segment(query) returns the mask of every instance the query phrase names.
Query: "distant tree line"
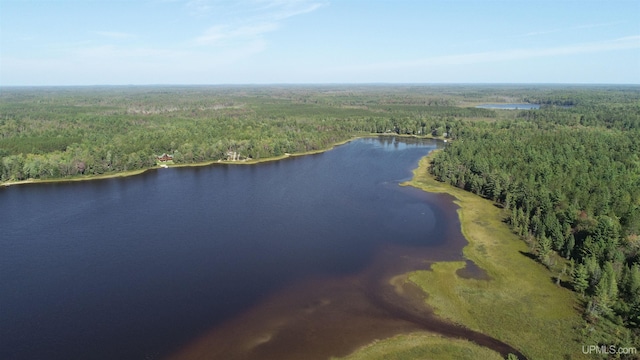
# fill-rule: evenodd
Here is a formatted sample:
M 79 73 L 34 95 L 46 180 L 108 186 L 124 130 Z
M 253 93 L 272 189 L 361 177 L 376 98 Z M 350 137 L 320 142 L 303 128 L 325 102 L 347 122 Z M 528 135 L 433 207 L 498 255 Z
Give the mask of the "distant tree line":
M 235 152 L 243 159 L 259 159 L 322 149 L 356 135 L 372 133 L 386 133 L 456 137 L 463 120 L 496 117 L 491 110 L 442 105 L 454 101 L 416 95 L 412 92 L 391 95 L 376 91 L 338 96 L 333 91 L 313 89 L 250 89 L 194 88 L 56 89 L 18 89 L 4 91 L 0 97 L 0 182 L 31 179 L 53 179 L 71 176 L 103 174 L 149 168 L 156 164 L 156 156 L 166 153 L 173 155 L 174 162 L 184 164 L 226 159 L 229 152 Z
M 363 134 L 395 134 L 444 137 L 453 141 L 434 157 L 430 170 L 437 179 L 495 201 L 505 209 L 505 218 L 516 233 L 526 240 L 535 256 L 584 297 L 585 339 L 607 344 L 639 344 L 640 317 L 640 89 L 636 86 L 430 86 L 325 86 L 206 87 L 3 88 L 0 94 L 0 182 L 34 179 L 51 179 L 145 169 L 156 165 L 156 157 L 164 153 L 171 154 L 175 163 L 185 164 L 226 159 L 230 151 L 243 159 L 259 159 L 326 148 L 335 143 Z M 543 105 L 541 109 L 519 111 L 479 109 L 474 106 L 484 102 L 529 102 Z

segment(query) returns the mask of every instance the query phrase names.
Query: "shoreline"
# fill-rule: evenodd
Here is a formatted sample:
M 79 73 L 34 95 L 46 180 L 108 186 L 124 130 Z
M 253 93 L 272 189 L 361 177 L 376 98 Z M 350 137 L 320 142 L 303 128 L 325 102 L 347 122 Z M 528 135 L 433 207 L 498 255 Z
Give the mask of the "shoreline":
M 75 182 L 109 179 L 112 178 L 136 176 L 144 173 L 150 170 L 158 169 L 161 167 L 157 166 L 150 168 L 135 170 L 119 172 L 111 174 L 90 175 L 73 177 L 63 178 L 39 179 L 31 179 L 16 181 L 9 181 L 0 183 L 0 187 L 6 187 L 22 185 L 33 184 L 58 183 Z
M 287 158 L 311 155 L 323 153 L 337 147 L 358 139 L 382 136 L 407 137 L 422 139 L 444 140 L 442 137 L 422 136 L 390 133 L 379 134 L 359 135 L 345 140 L 333 143 L 326 148 L 296 153 L 286 153 L 283 155 L 261 159 L 254 159 L 242 161 L 214 160 L 194 163 L 176 164 L 167 165 L 167 168 L 192 167 L 199 167 L 210 166 L 218 164 L 231 165 L 252 165 L 282 160 Z M 100 180 L 140 175 L 151 170 L 158 170 L 164 167 L 157 165 L 149 168 L 135 170 L 125 171 L 96 175 L 85 175 L 63 178 L 39 179 L 29 179 L 17 181 L 8 181 L 0 183 L 0 188 L 13 186 L 33 184 L 56 183 L 74 182 Z
M 420 160 L 411 180 L 404 182 L 400 186 L 410 186 L 432 193 L 445 193 L 454 197 L 462 233 L 468 243 L 463 249 L 463 257 L 472 261 L 490 276 L 490 280 L 462 278 L 457 272 L 465 266 L 465 262 L 451 262 L 445 261 L 432 263 L 430 270 L 417 271 L 407 274 L 409 283 L 416 285 L 424 292 L 426 305 L 435 310 L 435 315 L 446 321 L 457 324 L 507 343 L 530 359 L 543 358 L 552 352 L 559 357 L 583 358 L 579 344 L 575 337 L 576 327 L 580 321 L 580 316 L 573 306 L 577 303 L 576 294 L 566 289 L 556 286 L 552 280 L 553 274 L 542 265 L 526 257 L 528 249 L 524 241 L 517 237 L 503 221 L 503 210 L 495 206 L 491 201 L 450 185 L 436 181 L 428 172 L 431 160 L 438 150 L 434 150 Z
M 31 179 L 16 181 L 9 181 L 0 183 L 0 187 L 6 187 L 31 184 L 56 183 L 74 182 L 100 180 L 123 177 L 127 177 L 139 175 L 149 171 L 163 169 L 159 164 L 155 166 L 143 169 L 110 173 L 108 174 L 79 176 L 64 178 L 38 179 Z M 280 156 L 261 159 L 254 159 L 246 161 L 238 161 L 214 160 L 194 163 L 176 164 L 167 165 L 167 168 L 196 167 L 201 167 L 210 166 L 218 164 L 231 165 L 251 165 L 281 160 L 292 157 L 311 155 L 325 152 L 331 150 L 337 146 L 343 145 L 357 139 L 366 137 L 368 136 L 358 136 L 342 141 L 333 144 L 328 148 L 298 153 L 286 153 Z

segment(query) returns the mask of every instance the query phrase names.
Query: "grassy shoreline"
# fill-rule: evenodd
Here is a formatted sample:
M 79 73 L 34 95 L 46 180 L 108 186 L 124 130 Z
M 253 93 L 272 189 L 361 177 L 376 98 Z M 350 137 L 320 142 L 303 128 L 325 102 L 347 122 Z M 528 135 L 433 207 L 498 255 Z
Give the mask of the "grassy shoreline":
M 486 334 L 509 344 L 518 349 L 530 359 L 582 358 L 581 345 L 578 341 L 576 328 L 580 325 L 580 316 L 576 309 L 577 299 L 575 293 L 554 284 L 551 272 L 526 256 L 528 249 L 525 243 L 516 236 L 503 221 L 503 210 L 497 207 L 490 201 L 465 191 L 437 181 L 427 172 L 433 153 L 422 159 L 414 173 L 413 179 L 403 184 L 436 193 L 446 193 L 455 197 L 463 235 L 470 243 L 462 250 L 465 256 L 487 272 L 492 280 L 463 279 L 455 272 L 465 266 L 464 262 L 441 262 L 433 264 L 430 271 L 420 271 L 410 274 L 409 279 L 426 292 L 428 305 L 434 308 L 438 315 L 453 322 Z
M 5 187 L 21 185 L 32 184 L 57 183 L 74 182 L 108 179 L 111 178 L 126 177 L 138 175 L 142 174 L 150 170 L 161 168 L 159 167 L 153 167 L 149 168 L 105 174 L 95 175 L 82 175 L 74 177 L 43 179 L 31 179 L 16 181 L 9 181 L 0 183 L 0 187 Z
M 97 175 L 81 175 L 73 177 L 44 179 L 30 179 L 18 181 L 8 181 L 0 183 L 0 186 L 4 187 L 29 184 L 56 183 L 86 181 L 133 176 L 142 174 L 150 170 L 161 169 L 161 166 L 154 166 L 148 168 L 136 170 L 119 172 Z M 286 153 L 280 156 L 261 159 L 254 159 L 246 161 L 237 161 L 215 160 L 195 163 L 177 164 L 173 164 L 167 165 L 168 168 L 181 167 L 198 167 L 209 166 L 217 164 L 246 165 L 250 165 L 282 160 L 286 158 L 293 157 L 310 155 L 322 153 L 330 150 L 336 147 L 350 142 L 359 138 L 367 137 L 369 136 L 357 136 L 340 142 L 334 143 L 329 147 L 322 149 L 298 153 Z
M 366 138 L 382 136 L 405 137 L 440 140 L 442 137 L 393 134 L 373 134 L 354 136 L 348 139 L 334 143 L 326 148 L 297 153 L 286 153 L 280 156 L 261 159 L 256 159 L 240 161 L 214 160 L 196 163 L 174 164 L 167 165 L 168 168 L 179 167 L 198 167 L 209 166 L 217 164 L 240 165 L 249 165 L 277 161 L 292 157 L 304 156 L 322 153 L 330 150 L 336 147 L 361 138 Z M 119 172 L 97 175 L 79 175 L 74 177 L 43 179 L 31 179 L 16 181 L 8 181 L 0 183 L 0 187 L 5 187 L 18 185 L 51 183 L 59 183 L 98 180 L 133 176 L 142 174 L 150 170 L 161 169 L 161 166 L 155 166 L 137 170 Z
M 499 353 L 466 340 L 446 338 L 437 334 L 425 332 L 417 332 L 419 333 L 404 334 L 398 335 L 391 338 L 376 341 L 343 358 L 339 358 L 341 360 L 374 360 L 397 359 L 427 359 L 450 360 L 498 360 L 503 359 Z M 331 358 L 333 360 L 338 360 L 338 358 Z
M 418 167 L 413 172 L 413 178 L 401 185 L 415 187 L 428 192 L 449 194 L 455 197 L 463 235 L 470 243 L 462 250 L 465 256 L 487 272 L 491 280 L 464 279 L 457 275 L 457 270 L 465 266 L 464 262 L 435 262 L 429 271 L 420 271 L 408 274 L 408 279 L 427 293 L 427 305 L 435 309 L 437 315 L 452 322 L 483 333 L 505 342 L 518 349 L 530 359 L 585 358 L 581 351 L 581 345 L 576 338 L 576 329 L 580 324 L 580 316 L 576 309 L 577 300 L 575 294 L 554 284 L 548 270 L 524 255 L 528 250 L 525 243 L 516 237 L 502 221 L 502 211 L 490 201 L 449 185 L 436 181 L 427 171 L 435 150 L 421 160 Z M 410 335 L 401 335 L 370 344 L 349 355 L 344 359 L 374 358 L 372 354 L 394 355 L 408 359 L 426 355 L 450 358 L 462 350 L 478 354 L 487 349 L 464 340 L 443 338 L 429 333 L 419 333 Z M 383 136 L 410 137 L 427 139 L 432 137 L 391 134 L 372 134 L 357 136 L 332 144 L 329 148 L 250 161 L 211 161 L 199 163 L 169 165 L 169 167 L 193 167 L 220 164 L 247 165 L 280 160 L 290 157 L 318 154 L 360 138 Z M 160 166 L 147 169 L 110 174 L 61 179 L 29 180 L 0 184 L 6 186 L 25 184 L 85 181 L 138 175 Z M 418 352 L 406 351 L 405 344 L 412 344 Z
M 456 272 L 466 266 L 464 261 L 432 263 L 430 270 L 418 271 L 407 274 L 407 278 L 426 293 L 425 302 L 439 316 L 451 322 L 485 334 L 504 342 L 519 350 L 529 359 L 584 359 L 588 356 L 582 353 L 577 330 L 581 323 L 580 313 L 576 310 L 578 301 L 574 293 L 558 286 L 552 281 L 552 273 L 543 266 L 526 256 L 528 249 L 525 243 L 515 235 L 503 221 L 502 210 L 489 201 L 473 194 L 435 180 L 427 171 L 435 151 L 420 160 L 418 168 L 413 171 L 413 179 L 400 185 L 415 187 L 431 193 L 447 193 L 456 199 L 462 232 L 469 243 L 463 250 L 464 256 L 474 262 L 490 276 L 491 280 L 461 278 Z M 442 337 L 427 333 L 418 333 L 398 336 L 372 343 L 357 350 L 343 360 L 388 358 L 401 359 L 444 358 L 478 358 L 479 351 L 492 351 L 467 341 Z

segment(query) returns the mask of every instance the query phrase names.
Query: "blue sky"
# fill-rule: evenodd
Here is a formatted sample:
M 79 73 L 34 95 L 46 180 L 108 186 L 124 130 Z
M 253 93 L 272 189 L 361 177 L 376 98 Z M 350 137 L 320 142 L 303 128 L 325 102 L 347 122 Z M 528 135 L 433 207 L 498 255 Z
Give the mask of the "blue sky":
M 0 0 L 0 85 L 193 84 L 348 83 L 595 83 L 640 84 L 640 0 L 527 0 L 367 0 Z

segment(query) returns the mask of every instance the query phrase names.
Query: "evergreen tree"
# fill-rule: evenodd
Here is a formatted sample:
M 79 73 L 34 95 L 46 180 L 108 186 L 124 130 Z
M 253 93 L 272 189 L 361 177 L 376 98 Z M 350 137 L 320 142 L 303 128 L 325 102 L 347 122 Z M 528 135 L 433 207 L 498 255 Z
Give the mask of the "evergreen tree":
M 536 248 L 538 260 L 544 264 L 548 266 L 550 263 L 550 256 L 552 248 L 551 240 L 544 235 L 538 239 Z
M 611 262 L 606 262 L 603 269 L 604 274 L 603 275 L 603 279 L 607 279 L 605 283 L 606 289 L 604 289 L 607 294 L 607 298 L 611 301 L 615 301 L 618 296 L 618 285 L 616 277 L 616 273 Z
M 578 264 L 574 269 L 572 276 L 572 285 L 575 291 L 583 295 L 587 289 L 589 285 L 588 278 L 588 273 L 586 267 L 582 264 Z

